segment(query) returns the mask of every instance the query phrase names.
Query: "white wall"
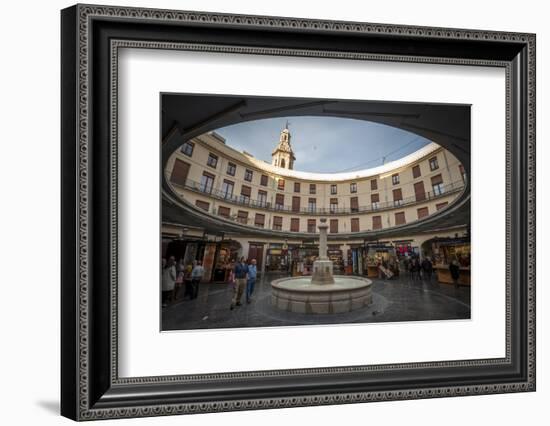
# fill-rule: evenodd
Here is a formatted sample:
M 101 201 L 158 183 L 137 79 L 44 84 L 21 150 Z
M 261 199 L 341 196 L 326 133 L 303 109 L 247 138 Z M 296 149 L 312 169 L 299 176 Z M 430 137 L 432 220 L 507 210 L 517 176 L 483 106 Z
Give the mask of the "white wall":
M 0 268 L 2 347 L 0 354 L 0 386 L 3 424 L 68 424 L 69 421 L 58 416 L 59 372 L 59 54 L 59 9 L 71 5 L 68 1 L 52 0 L 47 1 L 4 2 L 2 9 L 2 62 L 0 84 L 0 99 L 2 123 L 0 127 L 0 168 L 2 204 L 0 227 Z M 550 172 L 543 162 L 549 158 L 549 126 L 543 118 L 550 114 L 548 83 L 550 72 L 550 30 L 542 1 L 494 1 L 464 0 L 459 2 L 413 1 L 362 2 L 351 0 L 333 2 L 282 0 L 273 1 L 219 0 L 151 0 L 115 1 L 103 0 L 103 4 L 124 4 L 136 6 L 365 21 L 376 22 L 533 32 L 537 32 L 538 100 L 538 218 L 539 264 L 538 293 L 538 392 L 530 394 L 518 394 L 291 409 L 121 421 L 101 424 L 133 424 L 244 425 L 298 424 L 310 421 L 325 425 L 346 422 L 376 424 L 467 425 L 483 421 L 501 425 L 515 425 L 529 420 L 541 425 L 548 416 L 547 404 L 550 396 L 549 340 L 549 295 L 544 268 L 545 238 L 550 237 L 548 222 L 542 219 L 550 217 L 549 204 L 543 197 L 550 182 Z

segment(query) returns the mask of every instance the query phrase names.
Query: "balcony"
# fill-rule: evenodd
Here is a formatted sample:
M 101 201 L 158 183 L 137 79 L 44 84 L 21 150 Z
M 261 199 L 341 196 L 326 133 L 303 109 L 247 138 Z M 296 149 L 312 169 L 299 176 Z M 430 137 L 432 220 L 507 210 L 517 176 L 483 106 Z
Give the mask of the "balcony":
M 432 192 L 427 192 L 410 197 L 404 198 L 399 201 L 398 205 L 393 201 L 373 203 L 366 206 L 360 206 L 357 208 L 346 208 L 333 206 L 326 208 L 313 208 L 310 206 L 297 209 L 290 206 L 270 203 L 262 199 L 255 200 L 245 196 L 237 196 L 205 186 L 198 182 L 187 180 L 184 188 L 197 193 L 205 194 L 213 198 L 237 205 L 279 212 L 285 212 L 291 214 L 318 215 L 328 215 L 330 216 L 356 214 L 382 211 L 401 208 L 412 205 L 438 199 L 453 193 L 463 190 L 465 185 L 462 180 L 444 185 L 436 193 Z

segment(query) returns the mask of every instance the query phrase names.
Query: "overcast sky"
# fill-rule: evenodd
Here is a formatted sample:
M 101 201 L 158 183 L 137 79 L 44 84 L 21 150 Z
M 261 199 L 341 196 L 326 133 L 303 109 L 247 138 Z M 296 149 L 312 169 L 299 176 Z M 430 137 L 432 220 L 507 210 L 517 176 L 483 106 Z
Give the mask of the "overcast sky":
M 382 157 L 386 156 L 386 162 L 400 158 L 413 152 L 428 144 L 428 140 L 414 134 L 390 126 L 359 120 L 331 117 L 306 117 L 288 117 L 291 143 L 296 157 L 294 170 L 326 173 L 359 170 L 374 167 L 382 164 Z M 280 133 L 285 126 L 287 118 L 273 118 L 241 123 L 215 130 L 226 139 L 226 144 L 240 151 L 245 151 L 260 159 L 271 162 L 271 154 L 278 142 Z

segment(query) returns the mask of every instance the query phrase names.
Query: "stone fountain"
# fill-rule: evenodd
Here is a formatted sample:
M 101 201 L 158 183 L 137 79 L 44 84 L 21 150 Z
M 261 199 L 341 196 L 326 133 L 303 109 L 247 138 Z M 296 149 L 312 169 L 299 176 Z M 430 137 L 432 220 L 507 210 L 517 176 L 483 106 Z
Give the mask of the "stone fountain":
M 271 282 L 272 290 L 271 300 L 273 305 L 280 309 L 297 313 L 316 314 L 324 314 L 348 312 L 368 306 L 372 301 L 372 282 L 368 279 L 361 277 L 349 276 L 333 277 L 333 264 L 327 255 L 327 233 L 328 227 L 326 218 L 321 218 L 319 227 L 319 258 L 314 261 L 312 277 L 282 278 Z

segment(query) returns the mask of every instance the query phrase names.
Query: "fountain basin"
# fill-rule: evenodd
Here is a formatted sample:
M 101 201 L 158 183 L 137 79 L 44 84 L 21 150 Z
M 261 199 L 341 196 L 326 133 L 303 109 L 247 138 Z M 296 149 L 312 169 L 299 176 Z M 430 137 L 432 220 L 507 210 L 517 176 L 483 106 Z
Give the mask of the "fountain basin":
M 372 281 L 366 278 L 349 276 L 335 276 L 333 284 L 312 284 L 311 277 L 282 278 L 271 282 L 272 289 L 271 304 L 279 309 L 297 313 L 318 314 L 345 313 L 368 306 L 372 301 Z

